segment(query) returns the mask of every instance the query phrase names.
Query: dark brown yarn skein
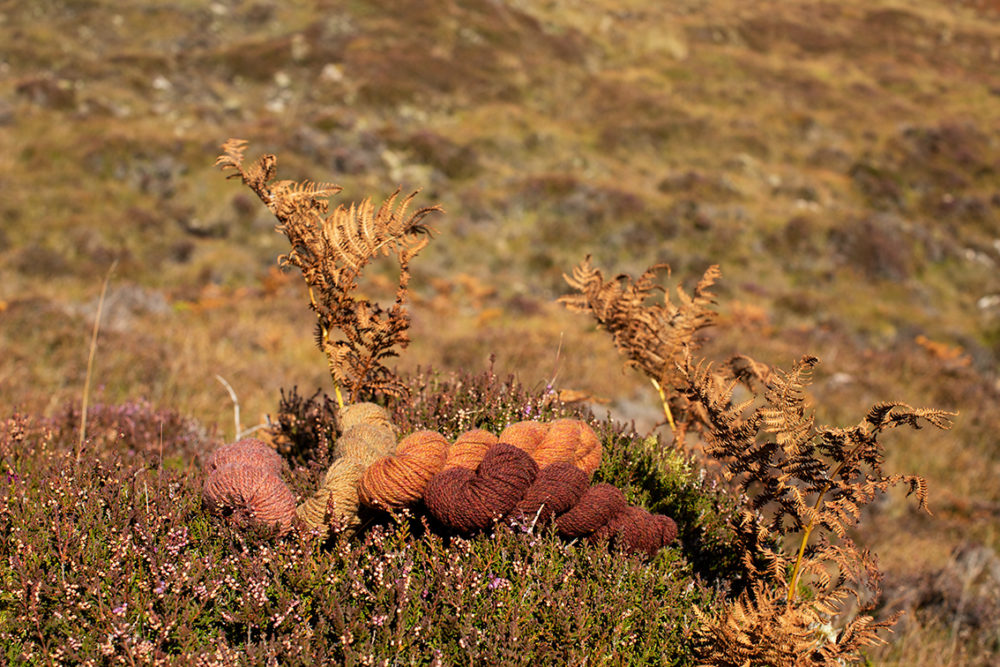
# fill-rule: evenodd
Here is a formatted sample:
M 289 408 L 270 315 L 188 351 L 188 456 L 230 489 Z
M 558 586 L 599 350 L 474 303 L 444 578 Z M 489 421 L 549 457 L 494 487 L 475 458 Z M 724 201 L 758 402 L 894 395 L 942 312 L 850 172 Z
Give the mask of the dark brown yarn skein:
M 511 445 L 499 443 L 490 448 L 475 471 L 460 467 L 449 468 L 433 476 L 424 494 L 424 500 L 429 512 L 444 524 L 464 532 L 484 529 L 494 521 L 506 515 L 513 509 L 537 476 L 538 466 L 526 452 Z
M 535 481 L 527 490 L 524 496 L 517 504 L 511 515 L 520 514 L 523 518 L 545 522 L 554 515 L 564 513 L 577 504 L 589 487 L 589 480 L 587 474 L 570 462 L 562 462 L 545 466 L 541 468 Z
M 568 538 L 582 537 L 593 533 L 609 522 L 614 517 L 624 512 L 628 505 L 621 491 L 613 485 L 602 483 L 590 487 L 583 495 L 575 506 L 555 519 L 559 533 Z

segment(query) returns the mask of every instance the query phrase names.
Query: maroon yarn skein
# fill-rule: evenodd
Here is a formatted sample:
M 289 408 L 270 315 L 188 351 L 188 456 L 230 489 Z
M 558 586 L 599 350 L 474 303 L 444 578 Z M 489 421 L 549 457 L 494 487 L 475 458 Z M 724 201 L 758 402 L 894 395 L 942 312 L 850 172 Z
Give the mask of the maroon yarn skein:
M 589 487 L 574 507 L 556 518 L 556 525 L 561 535 L 569 538 L 582 537 L 595 532 L 607 524 L 611 519 L 625 511 L 628 506 L 624 496 L 619 489 L 610 484 L 602 483 Z
M 495 520 L 507 515 L 516 505 L 538 474 L 538 465 L 526 452 L 511 445 L 499 443 L 490 448 L 475 471 L 460 467 L 450 468 L 439 473 L 430 480 L 424 495 L 424 501 L 430 513 L 443 523 L 461 531 L 468 532 L 486 528 Z
M 643 509 L 629 505 L 623 512 L 611 518 L 609 522 L 590 535 L 587 540 L 594 542 L 608 539 L 629 553 L 642 552 L 651 557 L 664 545 L 676 538 L 677 530 L 675 522 L 668 517 L 661 515 L 654 515 Z
M 546 521 L 553 516 L 567 511 L 577 504 L 589 487 L 589 475 L 571 462 L 562 462 L 541 467 L 534 483 L 526 491 L 523 497 L 516 505 L 513 514 L 519 514 L 525 518 Z

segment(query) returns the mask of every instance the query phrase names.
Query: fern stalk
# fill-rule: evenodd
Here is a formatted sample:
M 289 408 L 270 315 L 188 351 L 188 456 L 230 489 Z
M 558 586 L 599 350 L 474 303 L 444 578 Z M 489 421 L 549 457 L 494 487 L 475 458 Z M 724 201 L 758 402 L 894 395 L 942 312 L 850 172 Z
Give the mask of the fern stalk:
M 322 317 L 318 306 L 315 299 L 313 288 L 309 286 L 309 292 L 310 302 L 313 309 L 317 314 L 321 330 L 322 340 L 325 347 L 329 342 L 329 330 L 322 321 Z M 339 406 L 342 410 L 345 405 L 340 386 L 336 376 L 335 367 L 332 356 L 328 355 L 328 364 L 332 382 L 333 382 L 335 396 Z
M 805 528 L 792 572 L 787 599 L 787 604 L 790 606 L 794 599 L 799 577 L 805 549 L 812 531 L 816 525 L 816 520 L 814 517 Z M 836 478 L 848 461 L 853 459 L 863 444 L 859 443 L 843 461 L 839 464 L 830 477 L 831 480 Z M 832 481 L 828 481 L 820 492 L 818 497 L 813 506 L 814 512 L 818 512 L 825 496 L 832 486 Z
M 665 415 L 672 432 L 676 430 L 676 426 L 669 405 L 665 392 L 659 382 L 655 378 L 651 377 L 649 379 L 658 392 Z

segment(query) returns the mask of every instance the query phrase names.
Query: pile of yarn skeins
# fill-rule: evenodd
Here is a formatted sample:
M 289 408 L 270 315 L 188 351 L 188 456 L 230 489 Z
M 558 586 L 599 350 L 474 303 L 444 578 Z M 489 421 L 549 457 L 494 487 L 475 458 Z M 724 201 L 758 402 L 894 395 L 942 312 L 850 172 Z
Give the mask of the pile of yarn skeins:
M 435 431 L 416 431 L 401 439 L 384 408 L 371 403 L 357 403 L 340 409 L 339 420 L 342 432 L 334 447 L 335 458 L 316 492 L 297 507 L 294 495 L 282 478 L 283 458 L 263 441 L 248 438 L 222 446 L 206 461 L 203 499 L 207 510 L 241 524 L 272 526 L 282 535 L 296 529 L 314 529 L 325 535 L 333 526 L 350 534 L 360 526 L 359 511 L 362 505 L 378 509 L 424 508 L 446 528 L 468 535 L 488 528 L 499 519 L 519 519 L 538 524 L 553 523 L 563 538 L 609 543 L 615 549 L 651 557 L 678 535 L 674 520 L 628 504 L 621 490 L 607 483 L 592 484 L 592 477 L 601 462 L 602 446 L 597 434 L 583 420 L 561 419 L 548 422 L 524 421 L 511 424 L 498 436 L 480 429 L 463 432 L 453 443 Z

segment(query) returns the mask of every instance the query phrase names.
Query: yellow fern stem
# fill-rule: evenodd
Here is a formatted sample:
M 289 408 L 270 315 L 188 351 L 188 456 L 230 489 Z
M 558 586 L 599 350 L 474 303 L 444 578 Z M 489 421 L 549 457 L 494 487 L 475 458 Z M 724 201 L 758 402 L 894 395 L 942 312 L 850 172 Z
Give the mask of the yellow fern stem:
M 804 532 L 790 581 L 787 602 L 790 605 L 793 600 L 797 586 L 803 557 L 810 535 L 816 524 L 815 518 L 809 523 Z M 863 443 L 860 443 L 853 448 L 847 457 L 842 461 L 838 465 L 830 475 L 828 479 L 833 479 L 837 477 L 849 461 L 853 461 L 855 457 L 860 450 Z M 821 491 L 813 507 L 814 512 L 818 512 L 821 506 L 826 493 L 832 488 L 832 482 L 827 482 Z
M 665 392 L 659 382 L 654 378 L 650 378 L 651 382 L 656 389 L 660 397 L 663 410 L 669 425 L 672 431 L 676 430 L 676 426 L 669 405 Z
M 787 600 L 787 604 L 790 605 L 794 599 L 795 591 L 797 587 L 800 570 L 804 554 L 811 532 L 815 526 L 815 522 L 811 522 L 805 529 L 795 563 L 793 569 L 789 585 Z

